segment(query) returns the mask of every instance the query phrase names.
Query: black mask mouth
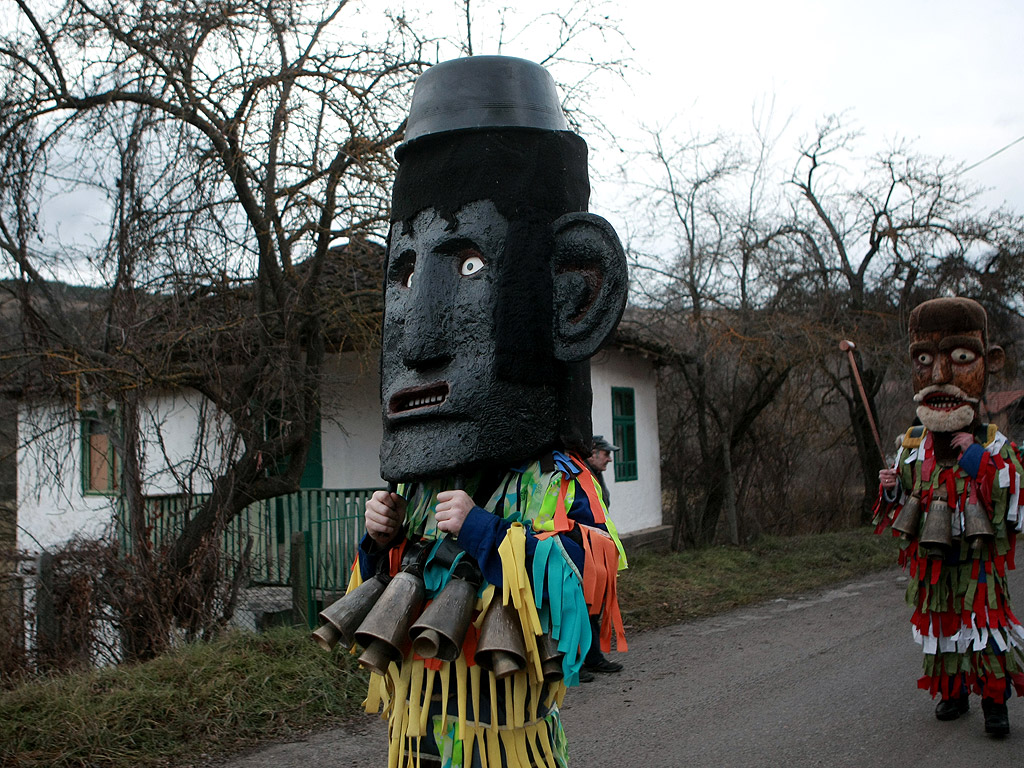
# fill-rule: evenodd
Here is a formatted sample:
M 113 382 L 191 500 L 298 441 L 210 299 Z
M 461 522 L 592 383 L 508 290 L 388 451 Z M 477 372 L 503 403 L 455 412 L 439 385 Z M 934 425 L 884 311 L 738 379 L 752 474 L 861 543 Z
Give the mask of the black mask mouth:
M 388 416 L 392 418 L 411 415 L 425 414 L 434 410 L 446 402 L 450 391 L 448 383 L 441 381 L 426 385 L 404 389 L 394 394 L 389 401 L 388 410 Z

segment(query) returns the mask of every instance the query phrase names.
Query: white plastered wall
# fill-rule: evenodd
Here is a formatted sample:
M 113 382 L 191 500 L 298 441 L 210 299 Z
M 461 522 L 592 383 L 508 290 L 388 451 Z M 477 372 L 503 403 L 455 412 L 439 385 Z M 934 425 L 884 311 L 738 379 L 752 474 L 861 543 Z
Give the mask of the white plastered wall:
M 662 514 L 660 472 L 660 453 L 657 414 L 655 373 L 652 364 L 640 355 L 608 347 L 592 359 L 593 421 L 594 433 L 612 441 L 612 414 L 611 391 L 614 386 L 634 389 L 635 405 L 638 475 L 636 480 L 616 483 L 612 464 L 603 474 L 611 497 L 610 513 L 619 531 L 624 534 L 662 525 Z
M 49 403 L 21 407 L 19 414 L 17 548 L 34 553 L 55 546 L 77 534 L 93 536 L 101 532 L 112 518 L 111 498 L 103 496 L 82 496 L 79 424 L 75 410 Z
M 323 407 L 324 417 L 321 427 L 321 439 L 324 487 L 339 489 L 379 488 L 385 485 L 379 474 L 379 449 L 382 437 L 382 422 L 379 395 L 379 371 L 377 358 L 353 353 L 328 356 L 323 386 Z
M 19 416 L 18 499 L 18 548 L 33 551 L 61 544 L 77 533 L 86 536 L 98 534 L 113 518 L 111 498 L 82 492 L 80 426 L 75 411 L 53 404 L 24 405 Z M 382 433 L 379 396 L 379 375 L 376 361 L 354 353 L 328 356 L 323 397 L 324 417 L 321 430 L 324 487 L 334 489 L 382 488 L 379 472 L 379 447 Z M 141 412 L 144 453 L 144 492 L 150 495 L 209 491 L 211 477 L 220 471 L 226 444 L 225 424 L 197 392 L 180 392 L 151 397 Z M 605 475 L 612 497 L 612 515 L 620 531 L 626 533 L 661 525 L 660 472 L 654 372 L 648 360 L 634 354 L 611 349 L 600 352 L 592 362 L 594 433 L 611 436 L 611 387 L 631 387 L 635 392 L 638 463 L 638 480 L 616 483 L 611 466 Z
M 80 415 L 72 408 L 50 402 L 23 405 L 19 411 L 18 492 L 17 548 L 32 552 L 55 547 L 78 535 L 89 537 L 98 535 L 111 524 L 114 516 L 114 499 L 108 495 L 85 492 L 82 481 L 82 448 Z M 223 460 L 222 449 L 226 443 L 222 421 L 197 392 L 178 392 L 148 398 L 139 408 L 143 457 L 143 492 L 148 495 L 177 494 L 187 489 L 199 493 L 210 491 L 213 474 L 220 471 Z
M 212 479 L 225 470 L 225 451 L 228 445 L 229 421 L 196 391 L 182 391 L 149 398 L 140 413 L 144 458 L 144 493 L 148 495 L 176 494 L 184 492 L 204 493 L 212 490 Z

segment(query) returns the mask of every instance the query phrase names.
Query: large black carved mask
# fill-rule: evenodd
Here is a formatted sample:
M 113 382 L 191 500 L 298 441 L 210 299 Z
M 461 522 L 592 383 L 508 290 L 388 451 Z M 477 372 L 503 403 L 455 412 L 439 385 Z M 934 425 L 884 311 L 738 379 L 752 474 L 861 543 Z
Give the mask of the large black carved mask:
M 569 131 L 535 130 L 512 126 L 449 131 L 419 137 L 403 146 L 393 197 L 392 227 L 388 242 L 381 369 L 384 438 L 381 450 L 381 476 L 390 481 L 405 481 L 465 473 L 488 467 L 515 465 L 554 447 L 585 451 L 592 432 L 589 360 L 618 323 L 626 298 L 625 258 L 614 230 L 601 218 L 584 212 L 589 194 L 585 143 Z M 498 56 L 447 62 L 463 66 L 481 59 L 506 61 Z M 511 60 L 517 66 L 537 67 L 531 63 Z

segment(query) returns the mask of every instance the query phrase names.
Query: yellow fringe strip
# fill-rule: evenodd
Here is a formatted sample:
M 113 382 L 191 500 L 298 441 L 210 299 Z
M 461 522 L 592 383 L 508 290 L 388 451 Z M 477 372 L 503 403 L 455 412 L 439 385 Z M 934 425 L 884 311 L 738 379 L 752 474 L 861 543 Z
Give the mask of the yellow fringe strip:
M 495 733 L 499 728 L 497 713 L 497 678 L 492 674 L 487 674 L 490 690 L 489 689 L 490 706 L 490 730 Z
M 355 589 L 362 585 L 363 581 L 361 574 L 361 570 L 359 566 L 358 555 L 354 562 L 350 572 L 351 573 L 348 585 L 347 584 L 346 594 L 350 593 Z
M 442 666 L 440 672 L 441 722 L 447 724 L 451 678 L 454 671 L 458 709 L 456 716 L 458 738 L 462 741 L 464 768 L 470 764 L 474 749 L 478 751 L 483 768 L 502 768 L 502 748 L 509 767 L 539 765 L 548 768 L 557 768 L 549 731 L 539 712 L 562 704 L 567 688 L 561 681 L 550 685 L 542 698 L 542 674 L 537 642 L 541 627 L 526 569 L 525 532 L 521 524 L 513 524 L 499 548 L 505 580 L 500 598 L 506 605 L 510 601 L 517 610 L 527 648 L 527 667 L 504 679 L 505 722 L 499 722 L 497 707 L 498 682 L 494 675 L 475 665 L 469 666 L 464 656 Z M 426 668 L 422 660 L 407 658 L 400 664 L 390 664 L 387 676 L 372 674 L 363 708 L 369 713 L 382 712 L 389 722 L 389 749 L 388 768 L 420 768 L 421 739 L 433 728 L 429 712 L 437 671 Z M 479 610 L 475 624 L 479 628 L 488 607 L 497 594 L 493 584 L 485 590 L 478 604 Z M 481 723 L 480 698 L 482 684 L 488 686 L 491 702 L 488 723 Z M 473 710 L 471 715 L 467 711 L 470 699 Z
M 466 715 L 467 705 L 467 664 L 464 655 L 460 653 L 456 661 L 457 692 L 458 712 L 458 731 L 460 735 L 466 733 L 466 727 L 467 719 Z M 476 700 L 474 697 L 474 705 Z
M 511 600 L 518 613 L 525 643 L 527 662 L 534 681 L 542 680 L 541 662 L 537 646 L 537 638 L 542 632 L 541 624 L 534 600 L 532 588 L 529 580 L 525 550 L 526 533 L 522 523 L 512 523 L 499 548 L 499 554 L 502 562 L 503 580 L 502 601 L 506 606 Z
M 384 676 L 372 674 L 370 676 L 367 691 L 367 695 L 362 704 L 364 711 L 369 714 L 375 714 L 380 711 L 383 697 Z
M 550 741 L 550 735 L 545 724 L 541 723 L 538 727 L 538 736 L 540 743 L 548 768 L 557 768 L 553 748 Z
M 496 709 L 498 682 L 494 676 L 477 666 L 467 668 L 461 656 L 457 661 L 441 668 L 441 692 L 446 703 L 452 665 L 454 665 L 460 712 L 457 720 L 458 736 L 462 741 L 464 768 L 472 758 L 474 748 L 478 748 L 483 768 L 490 766 L 541 766 L 557 768 L 546 722 L 536 716 L 539 699 L 525 670 L 503 680 L 506 711 L 505 723 L 499 723 Z M 433 726 L 429 716 L 430 694 L 437 672 L 425 668 L 421 660 L 407 659 L 400 670 L 392 664 L 388 676 L 394 675 L 395 696 L 389 732 L 389 768 L 416 768 L 420 765 L 421 741 Z M 480 723 L 479 694 L 482 674 L 486 674 L 492 702 L 489 723 Z M 375 674 L 370 680 L 377 696 L 384 698 L 384 679 Z M 472 721 L 466 716 L 467 677 L 472 694 L 474 712 Z M 547 698 L 550 703 L 564 695 L 565 686 L 559 683 Z M 447 704 L 442 704 L 442 723 L 447 723 Z M 501 756 L 502 749 L 507 757 L 503 764 Z
M 451 662 L 444 662 L 440 672 L 441 694 L 441 723 L 447 723 L 447 712 L 451 673 Z M 429 686 L 428 692 L 432 690 L 432 686 Z
M 427 667 L 425 679 L 423 686 L 423 698 L 421 707 L 420 722 L 418 735 L 421 737 L 427 734 L 429 712 L 436 674 L 436 670 Z
M 477 614 L 473 624 L 477 630 L 481 629 L 486 612 L 490 605 L 495 593 L 495 588 L 493 584 L 489 584 L 484 590 L 477 602 Z
M 423 677 L 424 669 L 423 662 L 415 659 L 406 659 L 403 665 L 403 677 L 406 669 L 410 670 L 408 693 L 405 698 L 408 703 L 408 724 L 405 732 L 411 736 L 419 736 L 423 733 L 420 728 L 421 718 L 421 706 L 423 687 Z
M 487 750 L 487 758 L 496 768 L 502 764 L 502 752 L 499 744 L 500 738 L 497 731 L 493 730 L 488 730 L 486 734 Z
M 529 706 L 529 715 L 528 719 L 532 722 L 538 721 L 538 713 L 540 702 L 541 686 L 527 686 Z

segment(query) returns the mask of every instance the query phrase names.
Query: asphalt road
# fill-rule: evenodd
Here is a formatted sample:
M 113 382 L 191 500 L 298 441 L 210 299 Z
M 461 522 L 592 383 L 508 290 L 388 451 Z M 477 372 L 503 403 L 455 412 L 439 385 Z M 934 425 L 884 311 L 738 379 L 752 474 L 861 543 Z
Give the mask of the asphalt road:
M 1010 700 L 1011 737 L 999 741 L 984 735 L 979 698 L 973 696 L 971 712 L 954 722 L 938 722 L 933 715 L 934 702 L 915 686 L 921 664 L 920 651 L 911 636 L 908 607 L 902 602 L 906 578 L 897 569 L 827 590 L 633 636 L 628 653 L 618 657 L 626 670 L 569 691 L 563 712 L 573 768 L 671 768 L 709 766 L 717 768 L 835 766 L 843 768 L 899 768 L 973 764 L 999 768 L 1019 762 L 1024 741 L 1024 701 Z M 227 762 L 225 768 L 381 768 L 386 765 L 384 723 L 369 716 L 350 727 L 320 733 L 300 742 L 274 745 Z M 1018 613 L 1024 612 L 1024 567 L 1011 576 L 1011 594 L 1017 596 Z

